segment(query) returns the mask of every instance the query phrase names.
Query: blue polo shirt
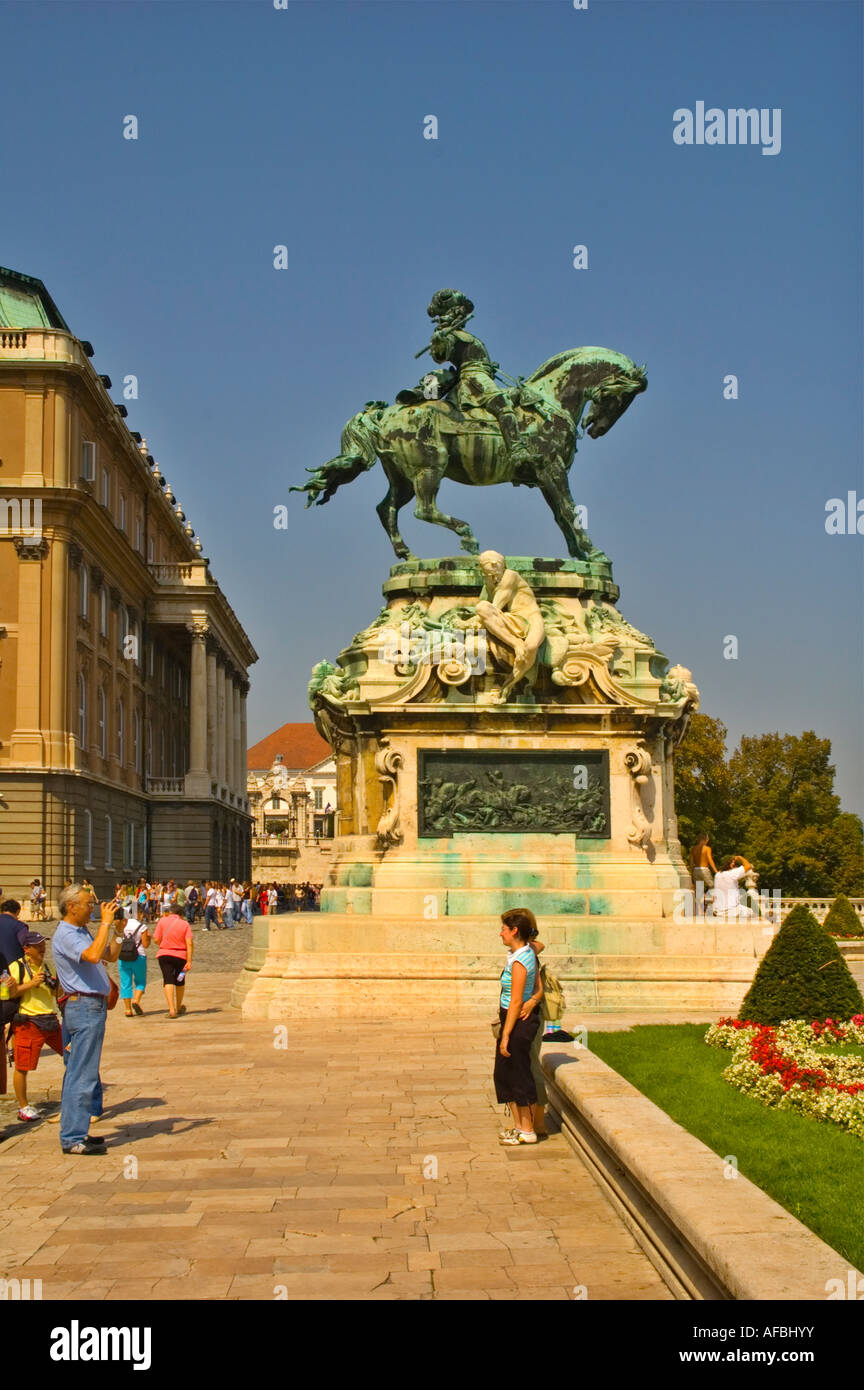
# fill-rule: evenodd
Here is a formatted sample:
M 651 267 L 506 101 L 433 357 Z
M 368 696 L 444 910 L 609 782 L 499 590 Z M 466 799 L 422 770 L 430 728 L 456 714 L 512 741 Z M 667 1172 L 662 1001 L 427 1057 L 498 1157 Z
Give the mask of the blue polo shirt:
M 93 936 L 86 926 L 77 927 L 65 920 L 61 920 L 51 941 L 52 953 L 57 974 L 64 992 L 109 995 L 110 981 L 105 965 L 82 960 L 81 953 L 92 945 Z
M 22 922 L 11 914 L 7 913 L 0 913 L 0 969 L 7 967 L 13 960 L 23 957 L 24 952 L 21 940 L 29 929 L 28 925 Z

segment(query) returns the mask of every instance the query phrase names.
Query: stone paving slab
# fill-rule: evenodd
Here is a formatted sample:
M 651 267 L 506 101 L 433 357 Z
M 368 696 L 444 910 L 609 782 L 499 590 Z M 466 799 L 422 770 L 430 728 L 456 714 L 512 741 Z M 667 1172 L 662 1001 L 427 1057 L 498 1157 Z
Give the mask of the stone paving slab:
M 288 1024 L 286 1049 L 269 1023 L 244 1023 L 228 1002 L 235 974 L 211 970 L 190 975 L 186 1016 L 171 1024 L 154 980 L 145 993 L 145 1017 L 127 1020 L 119 1008 L 110 1015 L 102 1068 L 106 1103 L 104 1157 L 62 1156 L 56 1124 L 13 1125 L 0 1148 L 0 1182 L 6 1195 L 0 1222 L 0 1276 L 42 1278 L 45 1300 L 198 1299 L 428 1301 L 572 1298 L 575 1285 L 587 1285 L 589 1299 L 672 1299 L 671 1294 L 599 1188 L 559 1134 L 529 1149 L 509 1150 L 496 1143 L 504 1117 L 491 1088 L 493 1045 L 487 1023 L 430 1029 L 425 1022 Z M 60 1060 L 45 1053 L 30 1086 L 30 1100 L 56 1111 L 61 1079 Z M 628 1026 L 638 1019 L 602 1017 L 602 1026 Z M 0 1114 L 14 1120 L 14 1101 L 3 1097 Z

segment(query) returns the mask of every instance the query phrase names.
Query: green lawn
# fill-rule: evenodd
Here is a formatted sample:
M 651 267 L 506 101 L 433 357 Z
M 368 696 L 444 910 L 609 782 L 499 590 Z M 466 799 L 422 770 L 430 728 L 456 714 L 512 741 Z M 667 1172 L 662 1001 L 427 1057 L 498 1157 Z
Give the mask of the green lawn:
M 864 1223 L 861 1213 L 861 1194 L 864 1189 L 864 1142 L 833 1125 L 791 1112 L 769 1108 L 739 1092 L 721 1078 L 733 1053 L 704 1044 L 705 1025 L 643 1025 L 626 1032 L 590 1032 L 588 1047 L 718 1155 L 735 1155 L 739 1170 L 858 1268 L 864 1270 Z M 861 1048 L 848 1049 L 860 1056 Z

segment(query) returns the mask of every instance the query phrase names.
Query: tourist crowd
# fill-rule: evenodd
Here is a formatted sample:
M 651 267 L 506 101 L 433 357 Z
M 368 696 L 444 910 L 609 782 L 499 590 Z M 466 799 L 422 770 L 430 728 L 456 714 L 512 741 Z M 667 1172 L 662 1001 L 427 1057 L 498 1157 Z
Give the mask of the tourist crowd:
M 55 974 L 46 963 L 47 938 L 31 927 L 32 921 L 47 920 L 46 895 L 38 879 L 31 884 L 31 923 L 21 922 L 21 903 L 12 898 L 0 901 L 0 1093 L 5 1092 L 7 1059 L 12 1069 L 19 1121 L 32 1122 L 44 1118 L 28 1098 L 27 1081 L 46 1045 L 61 1057 L 65 1068 L 60 1113 L 47 1118 L 60 1124 L 60 1145 L 65 1154 L 103 1153 L 104 1141 L 89 1132 L 102 1115 L 102 1087 L 99 1069 L 107 1012 L 121 999 L 127 1018 L 144 1015 L 142 1002 L 147 982 L 147 950 L 154 943 L 170 1020 L 180 1019 L 186 1012 L 184 993 L 194 954 L 193 927 L 199 924 L 202 931 L 225 930 L 252 923 L 255 912 L 265 915 L 291 910 L 317 910 L 322 884 L 240 883 L 232 877 L 229 881 L 116 883 L 114 899 L 98 903 L 92 884 L 66 882 L 58 897 L 59 922 L 51 942 Z M 115 961 L 119 969 L 119 989 L 104 966 Z
M 228 882 L 189 880 L 185 883 L 173 880 L 149 883 L 142 879 L 135 884 L 116 884 L 115 897 L 128 919 L 134 915 L 140 922 L 153 923 L 168 912 L 176 912 L 192 926 L 201 923 L 205 930 L 230 929 L 243 922 L 251 926 L 255 913 L 270 915 L 292 909 L 306 911 L 318 910 L 322 885 L 306 882 L 294 884 L 241 882 L 232 878 Z

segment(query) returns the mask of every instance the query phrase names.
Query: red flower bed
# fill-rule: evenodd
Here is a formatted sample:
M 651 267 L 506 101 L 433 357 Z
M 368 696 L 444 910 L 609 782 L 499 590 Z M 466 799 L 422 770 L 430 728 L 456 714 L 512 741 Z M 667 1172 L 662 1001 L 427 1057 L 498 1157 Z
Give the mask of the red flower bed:
M 844 1084 L 834 1080 L 819 1069 L 800 1067 L 793 1059 L 782 1052 L 777 1042 L 776 1028 L 769 1026 L 760 1026 L 751 1043 L 750 1058 L 759 1065 L 765 1075 L 776 1074 L 786 1092 L 795 1084 L 803 1090 L 821 1090 L 825 1087 L 852 1095 L 864 1091 L 864 1083 Z M 821 1029 L 820 1034 L 830 1028 L 831 1034 L 841 1040 L 845 1035 L 830 1019 L 821 1024 L 814 1023 L 812 1027 Z

